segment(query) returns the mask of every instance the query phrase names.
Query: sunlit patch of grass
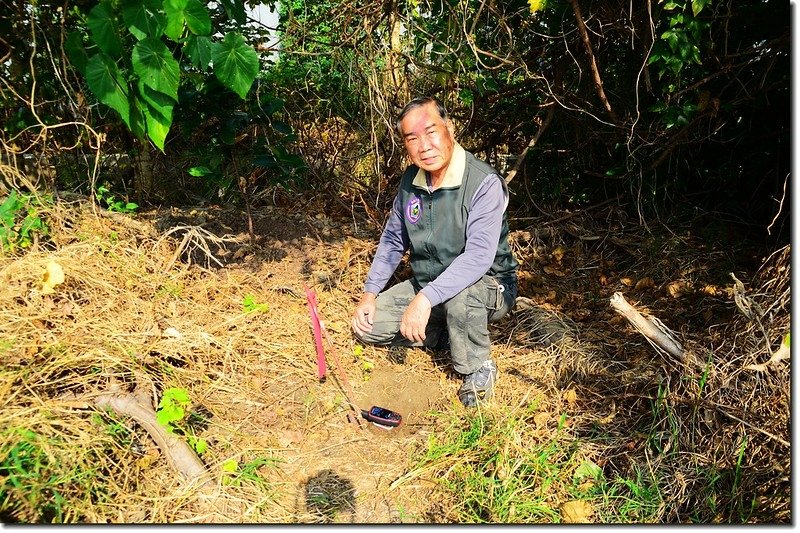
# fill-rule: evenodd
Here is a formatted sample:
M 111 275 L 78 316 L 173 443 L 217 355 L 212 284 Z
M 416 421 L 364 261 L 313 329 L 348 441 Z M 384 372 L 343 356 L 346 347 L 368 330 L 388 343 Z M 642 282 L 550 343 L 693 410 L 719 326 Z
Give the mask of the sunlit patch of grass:
M 479 411 L 460 417 L 453 417 L 446 428 L 431 434 L 422 457 L 406 478 L 417 477 L 435 480 L 443 497 L 430 512 L 427 519 L 438 522 L 497 523 L 550 523 L 560 521 L 559 505 L 571 497 L 567 494 L 572 486 L 572 474 L 581 463 L 583 457 L 565 425 L 566 415 L 561 416 L 556 427 L 545 437 L 532 422 L 535 404 L 525 408 L 497 414 Z
M 617 523 L 650 523 L 657 522 L 663 511 L 664 501 L 658 479 L 650 472 L 645 472 L 640 468 L 634 465 L 633 469 L 634 473 L 632 477 L 616 477 L 611 483 L 603 483 L 599 488 L 603 498 L 604 522 Z
M 72 464 L 58 453 L 66 448 L 64 441 L 56 437 L 47 437 L 27 428 L 14 428 L 4 432 L 0 446 L 0 516 L 7 520 L 35 523 L 66 523 L 81 519 L 76 514 L 75 498 L 87 495 L 99 496 L 93 480 L 98 477 L 97 467 L 92 468 L 90 464 Z

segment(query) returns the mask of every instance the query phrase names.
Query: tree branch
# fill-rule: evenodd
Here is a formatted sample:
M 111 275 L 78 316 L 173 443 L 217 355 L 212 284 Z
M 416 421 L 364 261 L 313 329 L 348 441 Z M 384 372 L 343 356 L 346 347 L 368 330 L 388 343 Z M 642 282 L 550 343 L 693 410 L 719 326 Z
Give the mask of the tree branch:
M 534 136 L 517 159 L 512 170 L 508 174 L 505 179 L 506 183 L 509 183 L 516 175 L 520 169 L 528 152 L 534 147 L 543 133 L 549 126 L 553 118 L 555 110 L 555 106 L 553 102 L 548 104 L 549 108 L 547 115 Z
M 576 18 L 579 31 L 587 53 L 589 57 L 591 70 L 595 87 L 598 95 L 607 113 L 614 123 L 618 125 L 620 121 L 610 104 L 604 90 L 602 81 L 596 59 L 594 55 L 589 37 L 581 12 L 578 1 L 576 0 L 569 0 L 572 5 Z

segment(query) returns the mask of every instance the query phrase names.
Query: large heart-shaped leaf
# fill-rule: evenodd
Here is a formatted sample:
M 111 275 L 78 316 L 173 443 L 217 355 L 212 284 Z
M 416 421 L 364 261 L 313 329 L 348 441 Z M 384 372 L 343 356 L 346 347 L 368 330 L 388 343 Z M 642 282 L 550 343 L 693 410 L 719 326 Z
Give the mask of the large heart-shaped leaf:
M 137 139 L 143 140 L 146 132 L 146 126 L 144 112 L 143 110 L 146 104 L 137 97 L 137 91 L 132 91 L 130 100 L 131 118 L 130 129 Z
M 208 10 L 200 0 L 188 0 L 184 13 L 187 25 L 194 35 L 210 35 L 211 31 L 211 21 Z
M 258 55 L 252 47 L 248 46 L 242 36 L 234 32 L 229 32 L 221 42 L 214 43 L 212 50 L 213 67 L 216 77 L 227 87 L 234 91 L 244 100 L 259 70 L 259 62 Z
M 166 35 L 174 40 L 178 40 L 181 36 L 185 23 L 193 34 L 198 35 L 208 35 L 211 33 L 212 23 L 208 10 L 199 0 L 164 0 L 164 9 L 167 19 L 167 26 L 165 30 Z
M 186 53 L 192 63 L 192 65 L 203 70 L 207 68 L 211 61 L 212 42 L 210 37 L 202 36 L 190 35 L 187 40 L 185 48 Z
M 184 11 L 188 0 L 165 0 L 163 6 L 166 18 L 166 26 L 164 32 L 169 38 L 176 41 L 180 38 L 184 28 L 185 20 Z
M 157 38 L 163 33 L 166 26 L 166 17 L 161 13 L 162 5 L 159 0 L 128 0 L 122 8 L 123 19 L 129 30 L 139 41 L 148 37 Z
M 86 71 L 87 84 L 98 100 L 116 110 L 130 129 L 130 108 L 128 98 L 128 87 L 116 63 L 105 53 L 100 52 L 88 59 Z
M 171 99 L 162 93 L 156 91 L 145 85 L 140 81 L 138 85 L 139 95 L 145 104 L 142 108 L 147 129 L 147 135 L 160 150 L 164 153 L 164 148 L 165 140 L 171 126 L 174 103 Z
M 180 79 L 180 68 L 178 62 L 172 55 L 163 42 L 155 38 L 146 38 L 135 44 L 132 54 L 132 62 L 134 71 L 145 85 L 158 92 L 165 94 L 177 102 L 177 92 Z
M 87 25 L 91 33 L 93 40 L 100 50 L 112 57 L 116 58 L 121 56 L 122 45 L 116 25 L 112 10 L 107 2 L 102 2 L 91 10 L 87 18 Z

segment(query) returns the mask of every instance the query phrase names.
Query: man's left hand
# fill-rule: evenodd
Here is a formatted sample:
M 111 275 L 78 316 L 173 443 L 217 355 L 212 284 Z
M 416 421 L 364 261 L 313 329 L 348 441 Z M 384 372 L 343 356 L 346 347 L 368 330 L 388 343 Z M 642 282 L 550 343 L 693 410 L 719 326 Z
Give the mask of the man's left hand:
M 418 293 L 409 304 L 404 313 L 400 325 L 400 333 L 407 339 L 413 342 L 417 342 L 422 343 L 425 338 L 425 331 L 431 312 L 431 304 L 427 297 L 422 293 Z

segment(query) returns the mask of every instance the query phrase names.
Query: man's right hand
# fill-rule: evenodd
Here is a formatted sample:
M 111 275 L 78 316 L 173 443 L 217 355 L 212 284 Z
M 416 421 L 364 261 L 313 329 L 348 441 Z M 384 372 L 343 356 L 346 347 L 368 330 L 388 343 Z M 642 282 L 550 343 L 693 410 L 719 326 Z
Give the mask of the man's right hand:
M 352 326 L 355 333 L 359 335 L 363 335 L 372 331 L 376 308 L 375 301 L 377 296 L 372 293 L 364 293 L 352 316 Z

